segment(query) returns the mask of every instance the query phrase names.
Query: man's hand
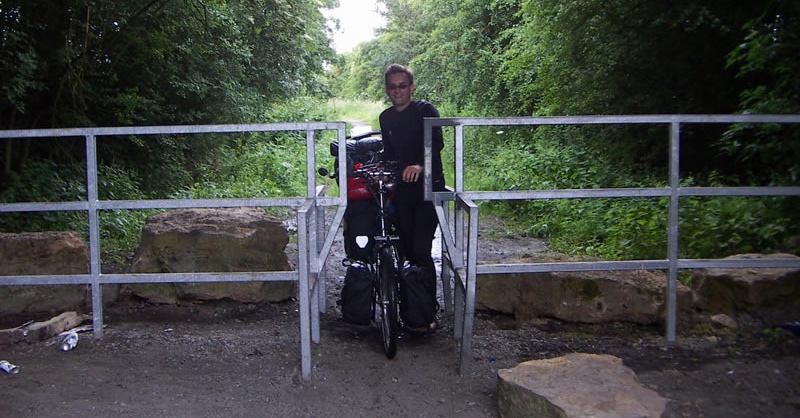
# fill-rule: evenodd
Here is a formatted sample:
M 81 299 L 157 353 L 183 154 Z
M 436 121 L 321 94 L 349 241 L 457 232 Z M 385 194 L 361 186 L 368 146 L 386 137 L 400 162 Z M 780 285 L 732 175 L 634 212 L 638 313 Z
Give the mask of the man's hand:
M 415 182 L 421 178 L 423 171 L 423 167 L 420 165 L 411 165 L 404 168 L 402 175 L 402 180 L 406 182 Z

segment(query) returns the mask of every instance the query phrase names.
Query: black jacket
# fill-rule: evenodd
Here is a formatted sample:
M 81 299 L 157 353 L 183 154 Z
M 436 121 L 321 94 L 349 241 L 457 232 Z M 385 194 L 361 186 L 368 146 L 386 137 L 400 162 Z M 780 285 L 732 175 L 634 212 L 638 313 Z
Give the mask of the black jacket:
M 384 145 L 383 160 L 388 161 L 398 161 L 400 169 L 410 165 L 419 165 L 424 166 L 424 131 L 423 118 L 440 116 L 438 111 L 431 102 L 414 100 L 401 112 L 397 112 L 393 106 L 382 112 L 379 118 Z M 432 175 L 434 191 L 444 191 L 444 176 L 441 155 L 441 151 L 444 146 L 442 129 L 438 127 L 433 129 L 432 146 Z M 402 183 L 398 185 L 398 198 L 402 199 L 421 200 L 424 192 L 421 180 L 415 183 Z

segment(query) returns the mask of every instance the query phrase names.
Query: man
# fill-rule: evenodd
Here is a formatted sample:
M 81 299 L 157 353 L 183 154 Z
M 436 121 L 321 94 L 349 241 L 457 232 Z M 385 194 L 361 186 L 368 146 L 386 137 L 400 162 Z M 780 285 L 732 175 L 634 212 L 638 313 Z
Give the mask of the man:
M 397 186 L 395 200 L 396 220 L 403 253 L 407 261 L 422 269 L 424 286 L 434 307 L 436 303 L 436 274 L 431 252 L 433 239 L 438 223 L 433 203 L 424 200 L 424 132 L 423 119 L 427 117 L 439 117 L 438 110 L 428 101 L 412 100 L 411 96 L 415 90 L 414 73 L 408 68 L 399 64 L 390 64 L 384 73 L 385 91 L 393 105 L 382 112 L 379 118 L 384 145 L 384 160 L 398 162 L 398 168 L 402 170 L 402 181 Z M 444 177 L 441 156 L 443 145 L 443 136 L 441 128 L 434 128 L 432 148 L 432 177 L 434 191 L 444 191 Z M 434 332 L 438 325 L 434 317 L 428 323 L 405 323 L 411 330 L 422 333 Z M 415 307 L 407 306 L 410 310 Z M 409 314 L 404 320 L 408 321 Z

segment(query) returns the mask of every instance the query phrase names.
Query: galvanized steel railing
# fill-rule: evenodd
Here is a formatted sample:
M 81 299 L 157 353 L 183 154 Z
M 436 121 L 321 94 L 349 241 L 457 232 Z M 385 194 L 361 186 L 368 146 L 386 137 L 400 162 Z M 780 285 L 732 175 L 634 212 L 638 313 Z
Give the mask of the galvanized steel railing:
M 338 197 L 324 197 L 316 183 L 315 135 L 317 131 L 337 130 L 340 153 L 340 173 L 345 173 L 345 122 L 288 123 L 228 125 L 84 128 L 0 131 L 0 138 L 39 138 L 70 137 L 85 140 L 87 200 L 68 202 L 34 202 L 0 203 L 0 212 L 81 211 L 88 213 L 89 261 L 89 273 L 70 275 L 28 275 L 0 276 L 0 286 L 13 285 L 90 285 L 94 335 L 100 339 L 103 335 L 103 307 L 101 286 L 108 284 L 139 283 L 281 281 L 298 281 L 298 290 L 302 376 L 310 380 L 311 372 L 310 342 L 319 342 L 319 313 L 325 310 L 325 292 L 324 265 L 343 215 L 346 203 L 346 181 L 340 178 L 341 189 Z M 97 161 L 97 137 L 110 137 L 150 135 L 273 132 L 278 131 L 302 131 L 306 133 L 306 172 L 307 190 L 305 196 L 274 198 L 127 200 L 100 200 L 98 196 Z M 219 208 L 223 207 L 286 207 L 295 209 L 297 214 L 299 259 L 297 270 L 287 271 L 218 273 L 103 274 L 101 270 L 99 211 L 118 210 L 196 208 Z M 324 222 L 324 206 L 339 206 L 332 225 L 326 232 Z
M 666 287 L 666 339 L 673 344 L 676 340 L 678 270 L 704 268 L 800 268 L 800 262 L 795 259 L 759 259 L 737 260 L 709 259 L 680 259 L 678 251 L 680 197 L 701 196 L 800 196 L 800 187 L 680 187 L 680 163 L 681 127 L 690 124 L 711 124 L 762 123 L 793 124 L 800 123 L 800 115 L 640 115 L 634 116 L 519 117 L 507 118 L 441 118 L 425 120 L 425 181 L 426 199 L 436 202 L 440 225 L 448 225 L 448 214 L 443 205 L 449 200 L 455 199 L 455 229 L 443 228 L 443 256 L 448 268 L 443 268 L 446 274 L 455 274 L 456 337 L 460 339 L 461 369 L 465 368 L 471 358 L 471 342 L 475 303 L 476 278 L 478 274 L 571 271 L 664 270 L 668 271 Z M 484 126 L 602 125 L 619 125 L 630 124 L 661 125 L 669 127 L 668 145 L 669 159 L 668 187 L 591 189 L 519 190 L 509 191 L 470 191 L 464 189 L 464 127 Z M 474 201 L 591 198 L 669 198 L 666 259 L 592 262 L 565 262 L 510 264 L 477 264 L 478 230 L 478 208 Z M 432 127 L 454 127 L 454 193 L 432 192 L 430 173 L 431 162 Z
M 267 281 L 297 281 L 300 318 L 301 369 L 304 380 L 311 377 L 310 342 L 320 342 L 319 314 L 325 310 L 324 267 L 346 209 L 345 122 L 306 122 L 295 123 L 227 125 L 56 129 L 0 131 L 0 138 L 83 137 L 86 143 L 88 200 L 73 202 L 38 202 L 0 203 L 0 212 L 83 211 L 88 213 L 90 262 L 88 274 L 37 276 L 0 276 L 0 286 L 15 285 L 91 284 L 94 333 L 98 338 L 103 336 L 103 308 L 101 286 L 105 284 L 140 283 Z M 800 115 L 654 115 L 641 116 L 522 117 L 518 118 L 441 118 L 425 120 L 425 165 L 426 199 L 435 201 L 442 233 L 445 305 L 448 313 L 455 313 L 455 338 L 460 340 L 460 370 L 465 370 L 471 357 L 471 344 L 475 305 L 476 278 L 477 274 L 607 270 L 667 270 L 667 340 L 673 343 L 676 339 L 677 303 L 677 273 L 679 269 L 723 267 L 729 268 L 779 267 L 800 269 L 800 262 L 793 260 L 695 260 L 678 258 L 678 212 L 680 196 L 799 196 L 800 187 L 681 188 L 679 170 L 680 125 L 691 124 L 752 123 L 800 123 Z M 101 136 L 266 132 L 271 131 L 306 131 L 306 196 L 282 198 L 127 200 L 100 200 L 98 196 L 96 137 Z M 464 127 L 473 126 L 558 125 L 590 125 L 595 124 L 659 124 L 670 126 L 668 142 L 670 158 L 669 188 L 580 189 L 509 191 L 464 191 Z M 287 207 L 296 209 L 298 226 L 298 266 L 296 271 L 270 272 L 137 274 L 102 274 L 100 265 L 99 211 L 122 209 L 220 208 L 221 207 Z M 668 255 L 664 260 L 648 260 L 511 264 L 477 264 L 479 210 L 475 200 L 567 199 L 572 198 L 614 198 L 618 197 L 669 197 Z M 454 126 L 455 187 L 449 192 L 431 193 L 431 128 Z M 325 197 L 316 183 L 315 132 L 335 129 L 339 146 L 339 196 Z M 331 224 L 326 228 L 324 209 L 330 205 L 337 208 Z M 446 204 L 454 200 L 454 215 L 451 220 Z M 449 290 L 450 276 L 455 274 L 455 287 Z

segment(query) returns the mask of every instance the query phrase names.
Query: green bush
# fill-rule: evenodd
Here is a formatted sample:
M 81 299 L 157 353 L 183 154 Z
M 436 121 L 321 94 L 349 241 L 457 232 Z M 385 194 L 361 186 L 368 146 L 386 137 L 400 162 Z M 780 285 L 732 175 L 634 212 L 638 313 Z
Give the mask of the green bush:
M 581 133 L 578 129 L 539 129 L 500 135 L 487 129 L 474 131 L 465 161 L 468 190 L 504 190 L 589 189 L 611 187 L 665 187 L 666 175 L 638 174 L 634 162 L 622 166 L 624 155 L 617 150 L 607 153 L 590 151 L 580 145 L 585 140 L 568 142 L 564 139 Z M 610 198 L 606 199 L 556 199 L 483 203 L 484 208 L 511 219 L 517 230 L 512 234 L 547 238 L 554 250 L 565 253 L 587 255 L 611 260 L 634 259 L 662 259 L 667 258 L 668 198 Z M 777 248 L 790 236 L 800 233 L 796 198 L 714 197 L 710 198 L 682 198 L 680 204 L 680 256 L 686 258 L 716 258 L 738 253 L 771 251 Z M 712 176 L 712 185 L 724 185 L 725 180 Z M 692 186 L 695 180 L 687 179 L 682 186 Z
M 794 199 L 796 208 L 797 198 L 756 197 L 714 197 L 712 198 L 686 198 L 681 200 L 680 255 L 688 258 L 721 257 L 742 253 L 760 253 L 774 251 L 782 245 L 788 236 L 797 235 L 800 231 L 797 214 L 792 217 L 783 212 L 783 207 Z
M 222 147 L 214 160 L 198 167 L 198 176 L 193 184 L 177 191 L 172 195 L 176 198 L 273 198 L 306 196 L 307 183 L 306 152 L 306 131 L 284 131 L 242 134 Z M 300 97 L 272 106 L 264 111 L 262 119 L 270 123 L 314 120 L 325 121 L 334 119 L 331 108 L 324 102 L 313 98 Z M 329 144 L 336 139 L 335 131 L 317 131 L 315 139 L 316 167 L 332 167 Z M 328 184 L 329 180 L 315 175 L 317 183 Z
M 291 132 L 270 134 L 253 134 L 254 139 L 245 144 L 234 147 L 225 147 L 222 151 L 220 160 L 215 167 L 202 167 L 203 176 L 191 186 L 174 194 L 175 198 L 242 198 L 265 197 L 285 197 L 304 196 L 306 187 L 305 178 L 305 135 Z
M 58 164 L 51 161 L 37 161 L 30 164 L 24 172 L 24 176 L 17 176 L 11 184 L 0 193 L 0 202 L 64 202 L 87 201 L 86 169 L 84 164 Z M 88 240 L 88 214 L 84 211 L 49 211 L 45 212 L 17 212 L 4 214 L 0 229 L 4 232 L 74 231 L 80 233 Z M 112 210 L 99 213 L 99 221 L 101 242 L 104 250 L 114 250 L 133 247 L 138 244 L 141 230 L 148 212 Z M 137 177 L 131 172 L 116 167 L 102 166 L 98 168 L 98 195 L 101 200 L 130 200 L 143 198 Z

